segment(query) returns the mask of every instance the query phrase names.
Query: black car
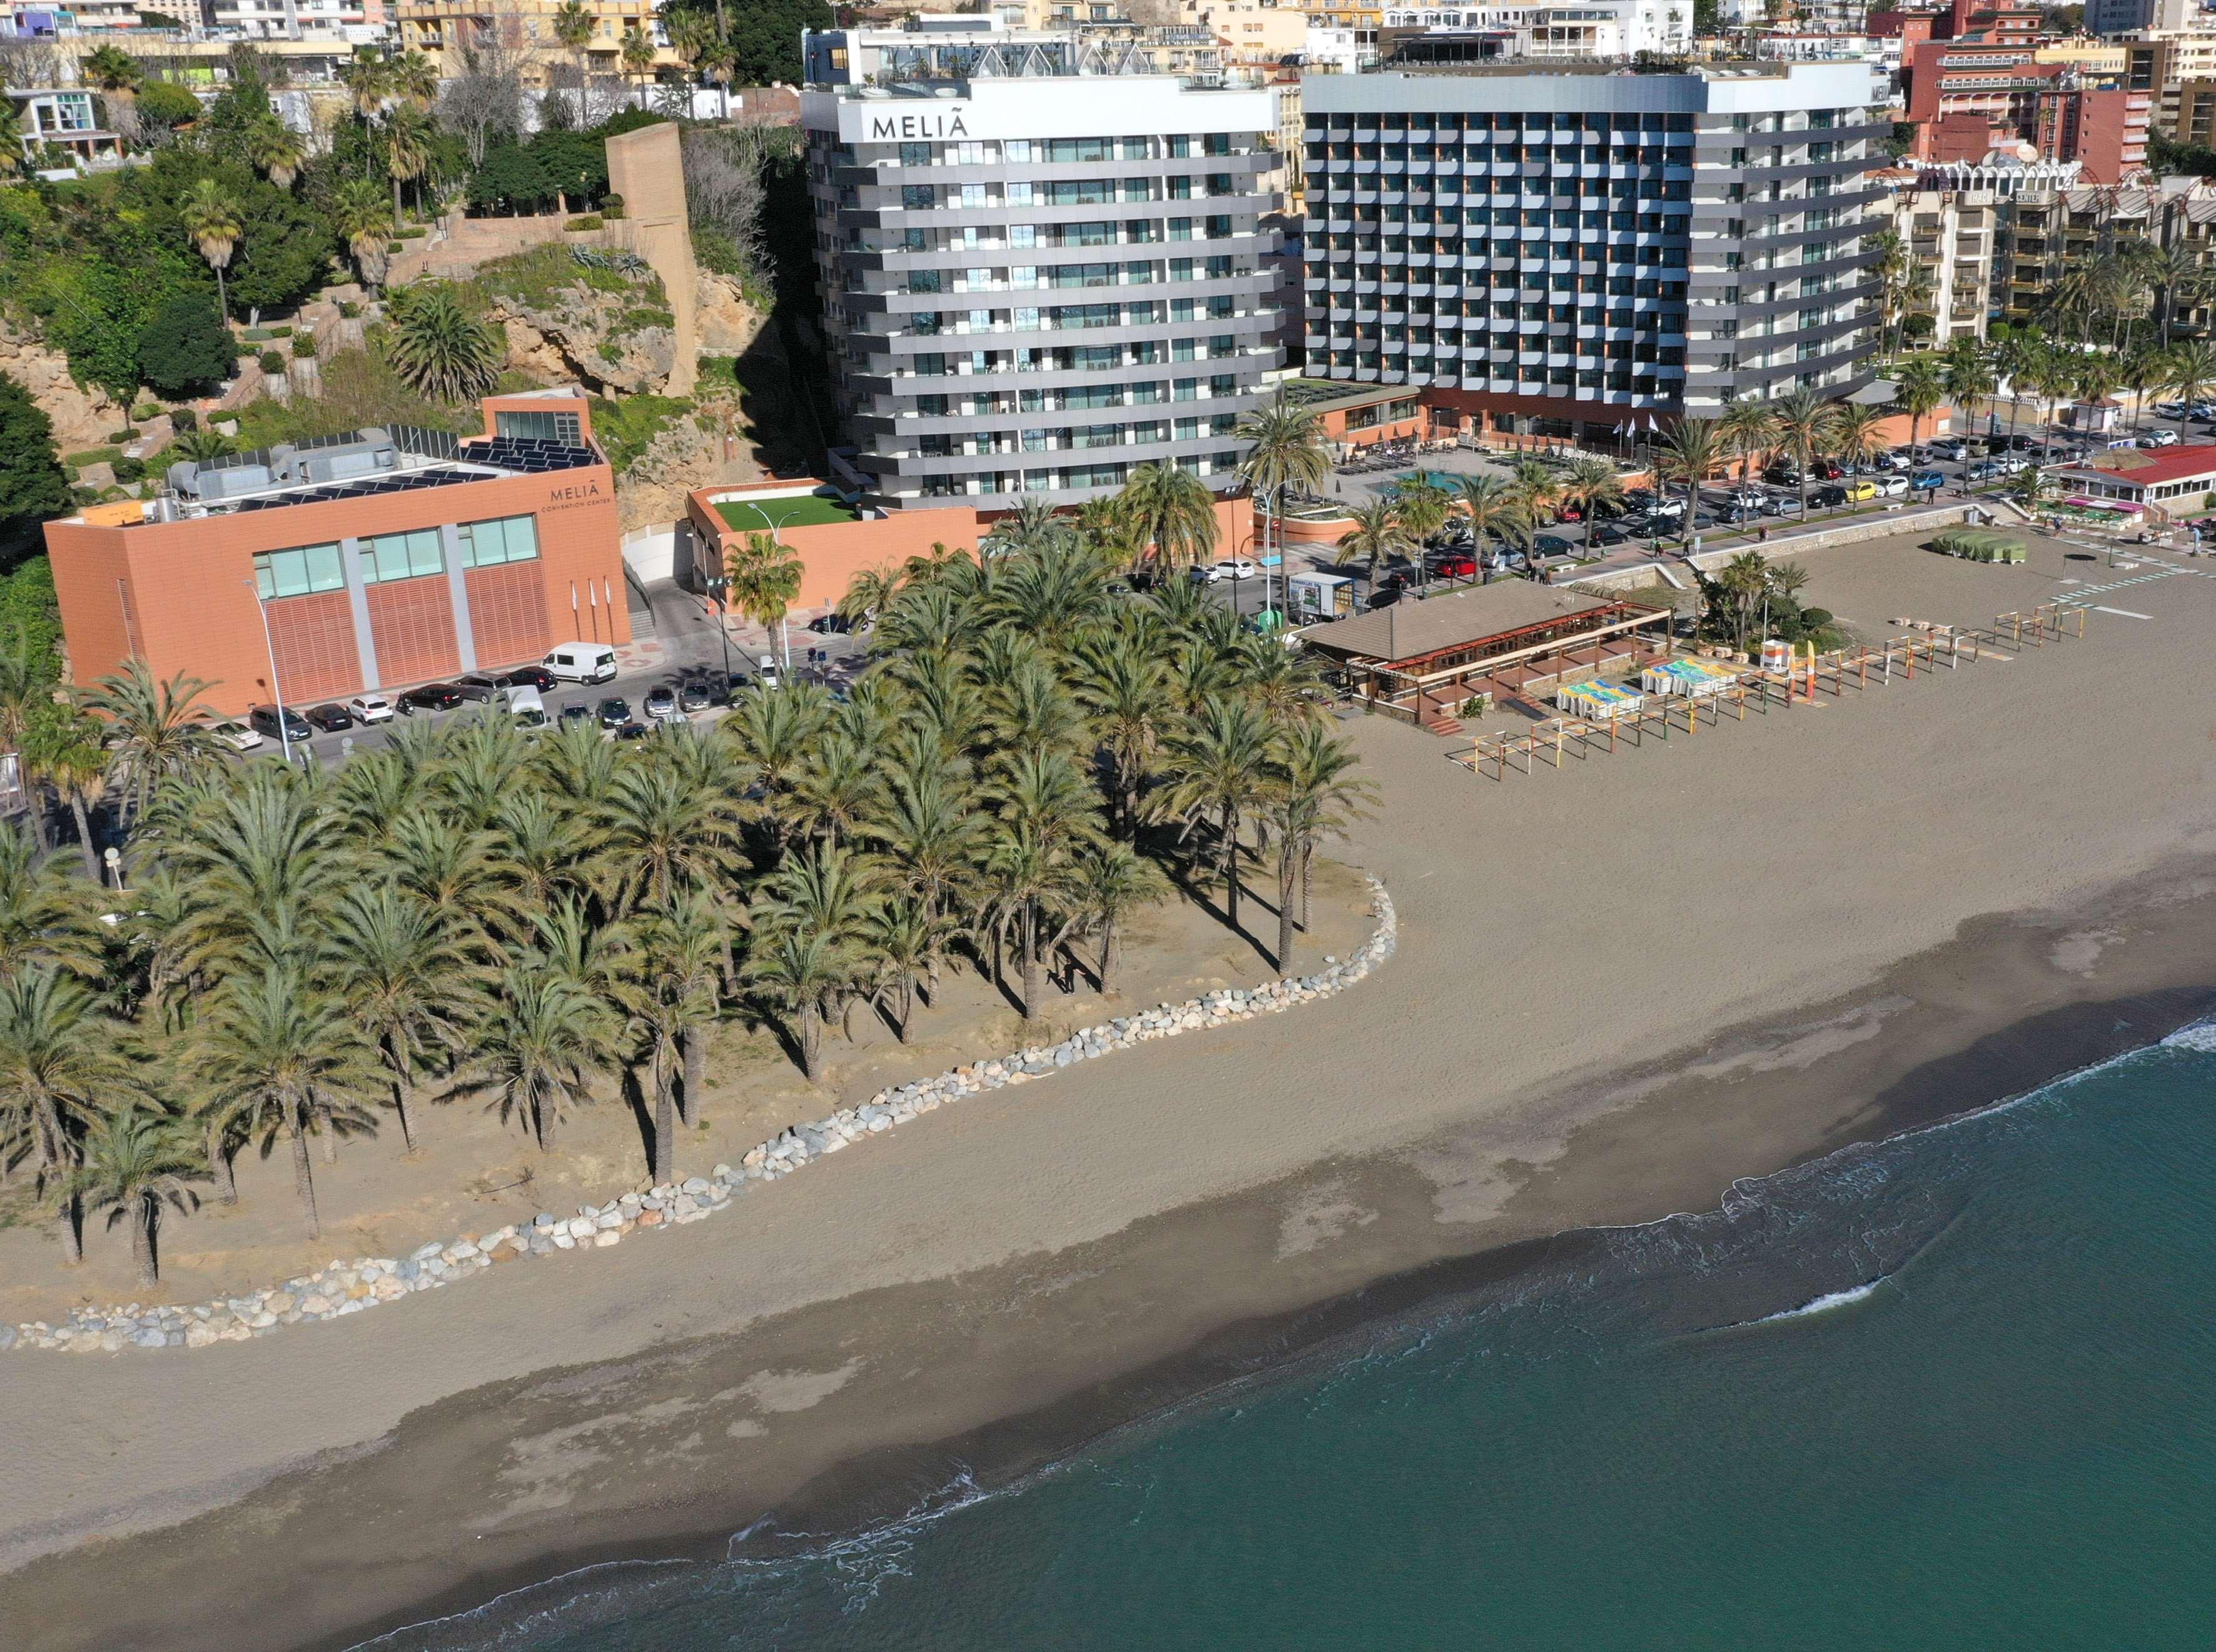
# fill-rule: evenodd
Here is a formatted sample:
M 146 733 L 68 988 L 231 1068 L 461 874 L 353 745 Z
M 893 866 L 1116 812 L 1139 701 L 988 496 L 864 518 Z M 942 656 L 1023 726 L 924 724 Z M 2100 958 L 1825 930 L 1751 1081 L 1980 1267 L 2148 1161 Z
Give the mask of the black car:
M 1843 486 L 1830 484 L 1813 489 L 1810 495 L 1811 503 L 1815 507 L 1825 508 L 1846 506 L 1849 501 L 1846 490 Z
M 572 703 L 563 707 L 558 715 L 559 725 L 563 728 L 591 722 L 594 718 L 594 712 L 590 707 L 582 703 Z
M 456 691 L 465 700 L 479 703 L 486 703 L 502 698 L 502 685 L 499 680 L 490 676 L 480 673 L 471 673 L 462 677 L 455 685 Z
M 452 709 L 464 703 L 465 697 L 456 685 L 440 682 L 426 685 L 406 691 L 398 697 L 397 707 L 403 715 L 412 715 L 420 711 L 441 711 Z
M 1797 487 L 1802 479 L 1800 472 L 1793 466 L 1783 464 L 1773 464 L 1763 472 L 1764 481 L 1774 486 L 1785 487 Z
M 852 629 L 851 623 L 846 617 L 831 611 L 809 622 L 807 629 L 811 632 L 821 635 L 847 635 Z
M 1586 539 L 1588 546 L 1603 545 L 1616 545 L 1627 543 L 1630 537 L 1622 527 L 1612 523 L 1597 523 L 1588 529 Z
M 1395 586 L 1382 585 L 1370 595 L 1369 606 L 1373 610 L 1390 605 L 1401 600 L 1403 593 L 1401 587 Z
M 354 718 L 343 706 L 335 703 L 326 703 L 311 708 L 303 714 L 309 723 L 317 729 L 325 732 L 342 732 L 354 727 Z
M 616 728 L 614 737 L 619 740 L 633 740 L 646 738 L 651 731 L 649 726 L 631 720 L 623 723 Z
M 1542 556 L 1562 555 L 1574 555 L 1576 549 L 1570 541 L 1558 536 L 1543 534 L 1536 537 L 1534 544 L 1536 554 Z
M 540 666 L 526 666 L 510 672 L 498 679 L 504 687 L 530 687 L 544 694 L 557 686 L 557 679 L 549 672 Z
M 631 720 L 631 709 L 626 701 L 618 697 L 608 697 L 600 701 L 597 708 L 598 719 L 603 729 L 618 729 Z
M 304 740 L 311 739 L 314 732 L 310 724 L 297 712 L 288 708 L 281 708 L 282 725 L 280 733 L 280 708 L 258 704 L 249 709 L 248 720 L 252 728 L 268 738 Z
M 689 682 L 681 685 L 679 691 L 679 703 L 682 710 L 688 713 L 706 709 L 715 703 L 712 691 L 704 684 Z

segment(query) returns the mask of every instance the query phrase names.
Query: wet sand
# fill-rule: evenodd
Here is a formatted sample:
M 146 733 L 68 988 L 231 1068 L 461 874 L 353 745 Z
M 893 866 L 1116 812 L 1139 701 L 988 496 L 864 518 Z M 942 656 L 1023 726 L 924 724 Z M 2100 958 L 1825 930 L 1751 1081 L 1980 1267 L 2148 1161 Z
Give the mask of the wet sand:
M 1144 1049 L 931 1118 L 755 1194 L 729 1217 L 565 1268 L 517 1268 L 379 1314 L 179 1358 L 9 1356 L 0 1374 L 17 1447 L 0 1470 L 0 1612 L 30 1647 L 330 1647 L 595 1559 L 706 1551 L 767 1509 L 781 1531 L 832 1531 L 942 1487 L 958 1465 L 1004 1476 L 1138 1414 L 1523 1265 L 1567 1230 L 1712 1207 L 1729 1182 L 1997 1098 L 2166 1031 L 2205 1007 L 2216 874 L 2207 798 L 2209 715 L 2195 696 L 2150 691 L 2206 669 L 2216 588 L 2184 574 L 2117 599 L 2147 621 L 2095 616 L 2090 640 L 1495 786 L 1444 763 L 1439 742 L 1391 725 L 1357 731 L 1392 811 L 1345 851 L 1392 885 L 1402 918 L 1400 955 L 1357 991 L 1303 1012 Z M 1972 568 L 1896 546 L 1813 554 L 1811 599 L 1877 633 L 1893 613 L 1966 621 L 2050 596 L 2075 566 L 2046 546 L 2024 569 Z

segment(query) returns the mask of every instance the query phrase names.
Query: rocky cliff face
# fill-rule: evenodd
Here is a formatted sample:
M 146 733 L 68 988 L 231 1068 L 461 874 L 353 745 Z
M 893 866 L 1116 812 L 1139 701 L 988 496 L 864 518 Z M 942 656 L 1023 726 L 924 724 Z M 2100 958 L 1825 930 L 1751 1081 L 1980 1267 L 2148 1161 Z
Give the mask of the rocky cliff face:
M 546 382 L 578 381 L 601 394 L 662 393 L 667 390 L 676 353 L 674 320 L 657 285 L 645 280 L 622 291 L 582 279 L 525 292 L 494 291 L 489 314 L 506 334 L 511 365 Z M 763 325 L 764 316 L 745 302 L 736 282 L 703 270 L 698 277 L 699 350 L 703 354 L 736 355 L 748 347 Z
M 0 321 L 0 371 L 21 384 L 52 421 L 58 451 L 66 453 L 102 445 L 108 435 L 128 424 L 128 409 L 96 388 L 79 388 L 71 378 L 65 357 L 32 335 L 15 332 L 5 321 Z

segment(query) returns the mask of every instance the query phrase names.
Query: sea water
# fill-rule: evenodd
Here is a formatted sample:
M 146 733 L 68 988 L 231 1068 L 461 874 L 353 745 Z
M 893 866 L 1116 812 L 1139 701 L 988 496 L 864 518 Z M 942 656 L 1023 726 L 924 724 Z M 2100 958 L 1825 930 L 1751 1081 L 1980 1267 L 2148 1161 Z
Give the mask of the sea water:
M 766 1559 L 742 1536 L 725 1564 L 611 1569 L 562 1581 L 409 1643 L 608 1652 L 868 1648 L 876 1652 L 975 1652 L 982 1649 L 2180 1649 L 2216 1646 L 2216 1036 L 2198 1029 L 1978 1115 L 1733 1188 L 1720 1212 L 1591 1236 L 1575 1257 L 1117 1437 L 1018 1485 L 982 1494 L 957 1482 L 909 1520 Z

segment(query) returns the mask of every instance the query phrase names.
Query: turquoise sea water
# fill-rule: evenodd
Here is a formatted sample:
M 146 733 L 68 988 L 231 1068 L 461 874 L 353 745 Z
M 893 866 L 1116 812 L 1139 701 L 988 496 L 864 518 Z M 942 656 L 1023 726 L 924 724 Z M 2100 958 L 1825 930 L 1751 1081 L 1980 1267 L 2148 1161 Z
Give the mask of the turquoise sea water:
M 1733 1189 L 1724 1213 L 1595 1236 L 1573 1262 L 1476 1296 L 1324 1361 L 1136 1429 L 1014 1488 L 965 1500 L 957 1484 L 938 1512 L 787 1558 L 755 1559 L 742 1538 L 727 1565 L 614 1568 L 551 1585 L 438 1633 L 438 1643 L 579 1652 L 1153 1648 L 1296 1652 L 1348 1648 L 1688 1649 L 2207 1648 L 2216 1637 L 2216 1036 L 2192 1029 L 2176 1039 L 1970 1120 Z

